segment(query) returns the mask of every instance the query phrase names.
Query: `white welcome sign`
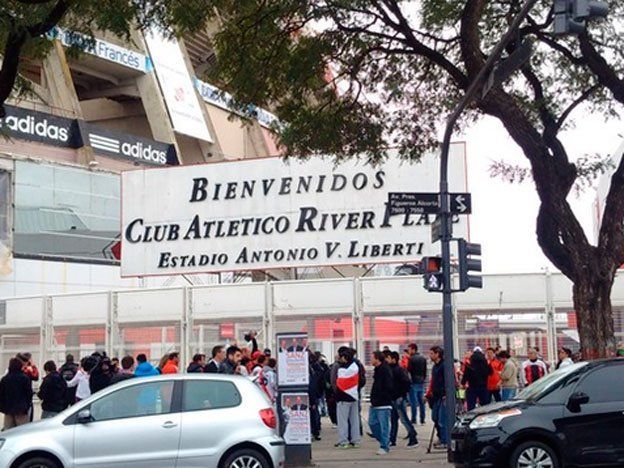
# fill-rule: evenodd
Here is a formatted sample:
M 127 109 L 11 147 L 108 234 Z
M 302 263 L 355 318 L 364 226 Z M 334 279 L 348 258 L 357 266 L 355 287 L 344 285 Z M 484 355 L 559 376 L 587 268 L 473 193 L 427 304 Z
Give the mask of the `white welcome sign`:
M 435 215 L 408 214 L 391 216 L 387 206 L 389 192 L 436 192 L 439 178 L 439 158 L 432 154 L 416 164 L 391 158 L 377 168 L 353 159 L 337 165 L 331 158 L 314 158 L 304 161 L 273 158 L 129 171 L 122 174 L 122 276 L 162 275 L 311 266 L 399 263 L 415 261 L 440 249 L 431 245 L 431 225 Z M 466 163 L 463 143 L 451 147 L 450 186 L 453 192 L 466 192 Z M 455 218 L 455 235 L 467 237 L 467 216 Z

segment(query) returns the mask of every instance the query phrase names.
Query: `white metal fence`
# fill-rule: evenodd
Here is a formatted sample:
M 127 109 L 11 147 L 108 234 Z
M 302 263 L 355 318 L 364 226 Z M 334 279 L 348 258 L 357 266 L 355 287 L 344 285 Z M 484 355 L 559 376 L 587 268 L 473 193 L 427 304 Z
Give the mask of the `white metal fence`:
M 367 364 L 370 351 L 385 346 L 400 350 L 412 341 L 424 349 L 442 342 L 441 299 L 439 295 L 425 292 L 420 277 L 382 277 L 329 280 L 293 281 L 155 289 L 139 289 L 15 298 L 0 301 L 0 367 L 6 366 L 8 359 L 20 351 L 31 351 L 39 364 L 50 358 L 61 362 L 68 352 L 80 357 L 96 350 L 106 350 L 110 356 L 144 353 L 154 362 L 171 350 L 180 351 L 185 364 L 195 352 L 209 353 L 214 344 L 240 343 L 248 330 L 259 330 L 261 345 L 275 349 L 274 334 L 285 331 L 307 331 L 311 346 L 330 357 L 343 344 L 354 345 Z M 484 288 L 455 296 L 455 347 L 457 355 L 477 344 L 484 346 L 499 344 L 523 356 L 528 346 L 539 346 L 546 360 L 554 360 L 557 346 L 579 347 L 571 297 L 571 283 L 560 274 L 542 274 L 489 275 L 484 278 Z M 624 280 L 617 278 L 612 295 L 618 336 L 622 339 L 624 310 Z

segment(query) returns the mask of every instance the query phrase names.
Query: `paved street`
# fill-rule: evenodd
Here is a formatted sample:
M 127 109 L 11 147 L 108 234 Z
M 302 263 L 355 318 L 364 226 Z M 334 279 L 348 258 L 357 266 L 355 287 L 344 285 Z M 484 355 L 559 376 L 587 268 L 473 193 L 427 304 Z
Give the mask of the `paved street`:
M 420 445 L 416 448 L 410 449 L 405 447 L 407 441 L 402 440 L 406 433 L 402 427 L 399 432 L 398 447 L 393 447 L 389 455 L 381 457 L 375 454 L 378 448 L 377 442 L 366 436 L 360 449 L 341 450 L 334 448 L 334 444 L 337 440 L 337 429 L 331 427 L 329 419 L 323 417 L 322 441 L 313 443 L 313 460 L 316 467 L 323 468 L 339 468 L 355 466 L 359 468 L 377 467 L 384 466 L 393 468 L 412 467 L 417 466 L 422 468 L 452 466 L 446 462 L 446 452 L 438 451 L 427 454 L 426 450 L 432 426 L 429 421 L 425 426 L 417 425 Z M 367 426 L 364 420 L 365 430 Z

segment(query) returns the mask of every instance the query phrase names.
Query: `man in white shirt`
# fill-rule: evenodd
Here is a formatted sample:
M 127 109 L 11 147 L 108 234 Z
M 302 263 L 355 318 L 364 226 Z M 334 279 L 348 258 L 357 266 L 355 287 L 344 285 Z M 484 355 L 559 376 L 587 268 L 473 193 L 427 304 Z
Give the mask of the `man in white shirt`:
M 75 400 L 78 402 L 87 398 L 91 395 L 90 384 L 89 386 L 90 373 L 97 364 L 96 360 L 92 357 L 82 358 L 80 367 L 73 379 L 66 383 L 68 388 L 77 387 Z
M 561 347 L 558 352 L 559 361 L 557 364 L 556 368 L 559 369 L 568 367 L 574 364 L 573 360 L 571 358 L 572 352 L 569 348 Z

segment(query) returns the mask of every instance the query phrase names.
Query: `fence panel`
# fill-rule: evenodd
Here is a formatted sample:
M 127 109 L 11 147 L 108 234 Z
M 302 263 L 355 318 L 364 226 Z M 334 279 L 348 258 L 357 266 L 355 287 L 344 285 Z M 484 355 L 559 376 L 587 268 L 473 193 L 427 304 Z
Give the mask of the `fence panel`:
M 354 299 L 354 283 L 352 279 L 338 280 L 287 282 L 280 282 L 272 283 L 273 291 L 273 311 L 276 317 L 300 316 L 328 314 L 327 315 L 351 313 L 353 309 Z
M 442 330 L 442 316 L 439 310 L 432 310 L 428 311 L 404 312 L 400 314 L 383 314 L 378 312 L 374 313 L 365 313 L 363 319 L 364 347 L 361 358 L 366 365 L 370 365 L 371 352 L 386 347 L 401 354 L 410 343 L 416 343 L 420 351 L 426 354 L 427 350 L 433 345 L 442 345 L 443 341 Z
M 416 342 L 422 350 L 442 343 L 442 320 L 438 295 L 425 293 L 418 277 L 386 278 L 338 279 L 188 287 L 189 293 L 183 288 L 125 290 L 113 293 L 109 303 L 109 292 L 5 299 L 0 314 L 0 365 L 5 369 L 9 358 L 20 352 L 31 352 L 39 364 L 50 358 L 61 361 L 68 352 L 78 358 L 96 350 L 111 349 L 115 355 L 146 353 L 154 363 L 164 354 L 176 350 L 186 357 L 198 352 L 209 354 L 214 344 L 244 344 L 243 336 L 251 330 L 259 332 L 259 345 L 275 350 L 275 332 L 308 331 L 311 348 L 323 352 L 331 361 L 339 345 L 357 346 L 363 361 L 369 365 L 370 351 L 387 346 L 391 349 L 402 350 L 411 342 Z M 458 355 L 475 346 L 502 346 L 523 358 L 529 346 L 537 346 L 545 359 L 553 362 L 558 358 L 549 351 L 564 346 L 578 351 L 578 337 L 569 281 L 559 274 L 536 274 L 532 275 L 487 275 L 483 295 L 476 291 L 454 296 L 457 313 L 455 325 Z M 617 277 L 612 298 L 616 337 L 624 343 L 624 275 Z M 550 335 L 546 312 L 550 307 L 554 312 L 554 326 Z M 188 318 L 188 332 L 183 328 Z M 44 304 L 50 305 L 44 314 Z
M 526 358 L 528 347 L 537 347 L 543 358 L 548 361 L 556 357 L 548 355 L 548 339 L 546 314 L 544 309 L 521 309 L 519 310 L 492 311 L 486 310 L 458 310 L 457 315 L 457 326 L 459 346 L 458 355 L 462 356 L 465 352 L 479 346 L 484 349 L 499 346 L 504 349 L 508 349 L 515 356 L 522 359 Z
M 23 330 L 0 334 L 0 365 L 1 373 L 4 374 L 4 370 L 8 367 L 9 360 L 19 353 L 31 352 L 33 362 L 41 366 L 48 357 L 41 354 L 40 329 Z
M 219 317 L 234 319 L 235 318 L 262 317 L 265 309 L 265 294 L 266 288 L 263 283 L 255 283 L 257 284 L 223 285 L 193 288 L 192 294 L 193 302 L 192 307 L 193 313 L 193 317 L 196 321 L 203 319 L 212 319 Z
M 275 333 L 300 332 L 308 332 L 308 345 L 311 350 L 315 351 L 319 351 L 327 357 L 328 361 L 333 362 L 334 357 L 339 347 L 344 346 L 355 347 L 355 336 L 353 319 L 351 314 L 339 313 L 326 313 L 322 314 L 311 314 L 307 317 L 289 317 L 281 316 L 277 318 L 274 324 Z M 275 348 L 277 343 L 271 345 Z
M 141 353 L 146 354 L 148 360 L 155 364 L 159 362 L 163 356 L 175 351 L 181 352 L 181 326 L 180 322 L 168 323 L 160 323 L 157 325 L 147 322 L 133 322 L 126 324 L 120 324 L 118 328 L 118 335 L 114 342 L 114 355 L 120 357 L 126 355 L 136 356 Z
M 217 345 L 222 345 L 227 346 L 232 344 L 236 344 L 240 347 L 247 346 L 244 336 L 251 331 L 259 332 L 262 328 L 262 317 L 253 318 L 249 317 L 244 319 L 233 318 L 231 319 L 205 320 L 194 320 L 189 347 L 190 347 L 189 357 L 198 352 L 206 355 L 210 358 L 212 348 Z M 262 350 L 266 347 L 270 347 L 265 337 L 261 334 L 257 339 L 259 346 Z

